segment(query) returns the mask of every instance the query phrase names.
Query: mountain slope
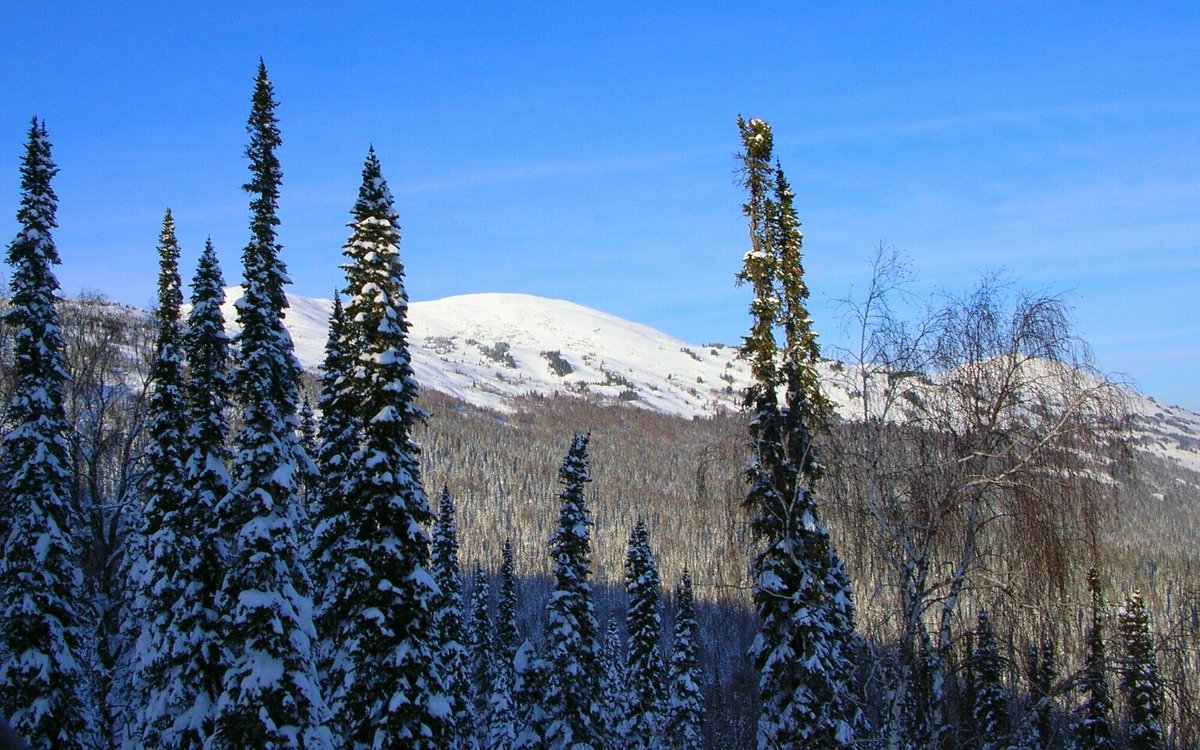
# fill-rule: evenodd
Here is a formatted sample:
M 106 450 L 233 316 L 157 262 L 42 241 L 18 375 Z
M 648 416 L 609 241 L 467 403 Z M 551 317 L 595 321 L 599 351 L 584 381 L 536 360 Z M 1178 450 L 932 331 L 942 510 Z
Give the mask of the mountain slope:
M 514 400 L 522 396 L 567 394 L 627 404 L 687 418 L 740 409 L 742 392 L 749 383 L 749 370 L 734 346 L 689 344 L 645 326 L 569 302 L 519 294 L 488 293 L 457 296 L 410 304 L 411 344 L 415 372 L 422 388 L 436 390 L 478 406 L 503 411 L 512 411 Z M 1133 391 L 1129 393 L 1134 444 L 1183 468 L 1200 473 L 1200 415 L 1178 407 L 1165 405 Z M 317 372 L 322 362 L 331 301 L 288 295 L 290 304 L 285 324 L 292 336 L 299 361 L 307 371 Z M 861 408 L 853 370 L 828 360 L 819 365 L 823 385 L 834 406 L 845 415 Z M 226 319 L 236 331 L 234 303 L 242 292 L 238 286 L 227 289 Z

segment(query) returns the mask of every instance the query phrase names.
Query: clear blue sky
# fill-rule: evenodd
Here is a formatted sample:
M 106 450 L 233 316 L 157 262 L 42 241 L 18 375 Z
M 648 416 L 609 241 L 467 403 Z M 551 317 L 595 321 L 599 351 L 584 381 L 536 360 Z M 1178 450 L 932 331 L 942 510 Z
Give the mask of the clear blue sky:
M 747 242 L 734 171 L 738 112 L 772 122 L 779 157 L 798 195 L 815 324 L 829 350 L 840 338 L 835 301 L 867 282 L 868 262 L 880 240 L 908 252 L 921 275 L 920 291 L 967 289 L 984 272 L 1003 268 L 1019 286 L 1071 293 L 1080 326 L 1104 369 L 1129 373 L 1148 394 L 1200 411 L 1200 5 L 1175 3 L 959 3 L 706 3 L 682 11 L 661 3 L 382 3 L 16 3 L 0 14 L 0 159 L 0 236 L 15 233 L 19 158 L 31 115 L 45 118 L 59 165 L 61 280 L 68 294 L 90 289 L 141 306 L 154 299 L 156 236 L 165 206 L 176 212 L 187 278 L 207 234 L 214 238 L 231 284 L 238 281 L 240 251 L 248 236 L 243 131 L 255 68 L 262 54 L 276 88 L 284 140 L 281 238 L 297 294 L 328 297 L 340 281 L 340 250 L 367 146 L 374 143 L 399 204 L 410 295 L 417 300 L 481 291 L 514 291 L 568 299 L 648 324 L 694 343 L 739 341 L 746 329 L 748 292 L 732 284 Z

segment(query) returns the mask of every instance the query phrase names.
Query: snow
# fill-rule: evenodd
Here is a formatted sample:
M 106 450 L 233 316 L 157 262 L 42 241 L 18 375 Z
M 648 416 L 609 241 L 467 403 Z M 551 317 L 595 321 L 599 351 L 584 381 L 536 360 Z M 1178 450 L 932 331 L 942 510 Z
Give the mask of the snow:
M 421 387 L 449 394 L 479 407 L 510 413 L 517 398 L 533 395 L 584 396 L 689 418 L 740 409 L 745 388 L 750 384 L 749 368 L 734 346 L 703 346 L 678 340 L 651 328 L 566 301 L 519 294 L 487 293 L 457 296 L 409 304 L 411 362 Z M 1200 472 L 1200 415 L 1127 390 L 1138 446 L 1192 471 Z M 288 295 L 289 308 L 285 322 L 302 367 L 317 373 L 323 360 L 332 301 Z M 837 411 L 853 419 L 862 415 L 861 370 L 825 360 L 817 365 L 823 389 Z M 232 333 L 237 331 L 234 307 L 242 295 L 241 287 L 229 287 L 223 312 Z M 510 367 L 487 353 L 503 342 L 516 367 Z M 549 356 L 553 351 L 573 369 L 563 376 L 555 373 Z M 867 379 L 872 392 L 887 379 L 885 372 L 877 372 Z M 872 400 L 878 403 L 880 393 L 872 393 Z

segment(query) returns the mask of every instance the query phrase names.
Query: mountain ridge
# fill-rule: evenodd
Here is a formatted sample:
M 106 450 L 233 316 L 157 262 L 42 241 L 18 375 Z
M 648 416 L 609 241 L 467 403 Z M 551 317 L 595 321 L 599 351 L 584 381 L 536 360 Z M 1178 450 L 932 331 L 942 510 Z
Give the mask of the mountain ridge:
M 738 348 L 719 344 L 700 345 L 682 341 L 650 327 L 565 300 L 514 293 L 478 293 L 409 303 L 410 345 L 414 370 L 420 387 L 436 390 L 480 407 L 511 413 L 520 397 L 569 395 L 645 408 L 685 418 L 696 418 L 741 409 L 741 394 L 750 383 L 749 364 L 738 357 Z M 1200 474 L 1200 414 L 1164 403 L 1127 387 L 1133 445 Z M 290 306 L 284 323 L 292 337 L 298 359 L 305 370 L 317 373 L 323 362 L 331 300 L 287 294 Z M 836 409 L 843 415 L 862 409 L 854 377 L 847 373 L 848 365 L 826 359 L 817 365 L 823 388 Z M 224 311 L 229 329 L 237 331 L 234 304 L 241 294 L 241 287 L 228 287 Z

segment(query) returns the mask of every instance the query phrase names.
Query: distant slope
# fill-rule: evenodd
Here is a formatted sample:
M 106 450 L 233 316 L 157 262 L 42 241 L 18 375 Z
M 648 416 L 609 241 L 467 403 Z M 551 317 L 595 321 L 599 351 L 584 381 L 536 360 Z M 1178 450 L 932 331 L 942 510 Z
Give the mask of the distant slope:
M 519 294 L 490 293 L 458 296 L 410 304 L 411 340 L 414 367 L 420 385 L 489 409 L 509 412 L 518 396 L 570 394 L 603 402 L 619 402 L 687 418 L 740 409 L 742 392 L 750 382 L 748 364 L 738 358 L 735 346 L 688 344 L 651 328 L 566 301 Z M 1200 415 L 1130 391 L 1134 444 L 1183 468 L 1200 473 Z M 285 323 L 292 336 L 302 367 L 316 373 L 322 364 L 331 301 L 288 295 L 290 305 Z M 823 386 L 837 409 L 846 414 L 858 400 L 853 373 L 839 363 L 827 361 L 820 364 Z M 240 286 L 227 289 L 226 319 L 236 331 L 233 303 L 241 296 Z

